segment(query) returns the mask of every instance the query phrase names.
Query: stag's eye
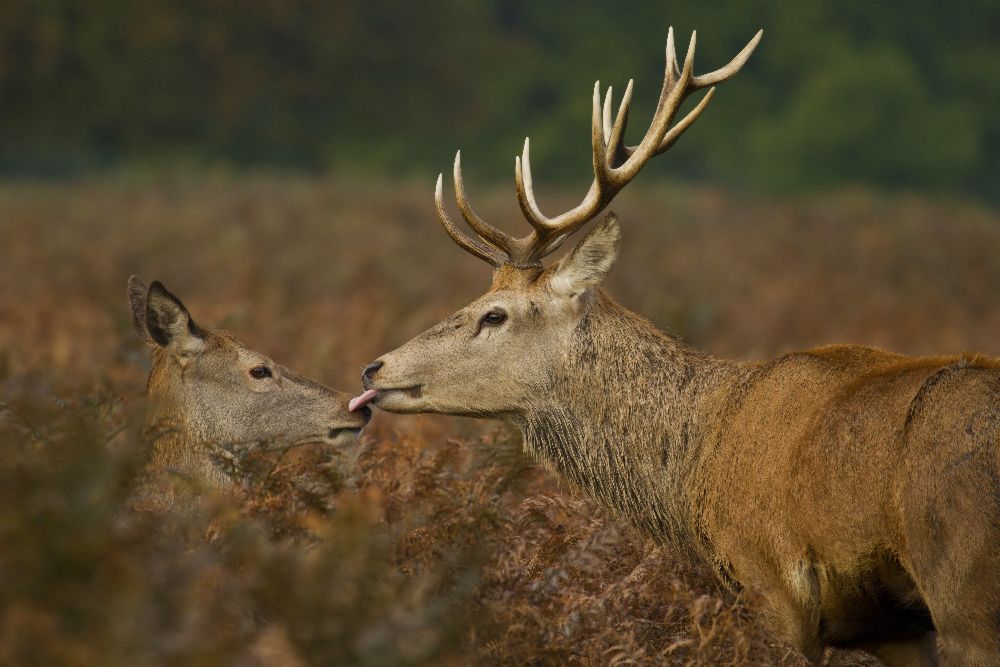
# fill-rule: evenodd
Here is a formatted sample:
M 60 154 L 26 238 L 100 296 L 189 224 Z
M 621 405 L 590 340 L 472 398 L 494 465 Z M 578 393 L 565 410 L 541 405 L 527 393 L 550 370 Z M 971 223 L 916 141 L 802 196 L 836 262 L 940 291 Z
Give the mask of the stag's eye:
M 504 323 L 507 318 L 507 313 L 500 309 L 495 309 L 486 313 L 481 319 L 480 326 L 498 326 Z
M 272 372 L 268 367 L 264 366 L 259 366 L 252 368 L 249 372 L 252 377 L 256 379 L 263 379 L 267 378 L 272 377 Z

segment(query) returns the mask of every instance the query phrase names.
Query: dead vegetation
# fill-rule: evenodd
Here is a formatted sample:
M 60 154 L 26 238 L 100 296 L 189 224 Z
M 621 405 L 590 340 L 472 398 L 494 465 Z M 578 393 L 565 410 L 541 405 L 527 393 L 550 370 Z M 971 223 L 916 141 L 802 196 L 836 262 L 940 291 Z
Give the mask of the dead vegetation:
M 469 664 L 704 664 L 797 663 L 790 653 L 761 635 L 745 605 L 720 593 L 711 581 L 604 516 L 597 508 L 553 486 L 551 478 L 522 459 L 518 445 L 499 432 L 468 440 L 425 441 L 422 437 L 381 432 L 366 438 L 355 477 L 346 484 L 336 461 L 315 451 L 248 461 L 243 484 L 230 494 L 194 488 L 181 477 L 176 484 L 202 496 L 190 509 L 151 514 L 123 512 L 132 475 L 141 467 L 144 438 L 126 425 L 128 411 L 108 397 L 90 397 L 63 402 L 42 396 L 22 396 L 4 406 L 0 499 L 8 509 L 2 512 L 0 570 L 11 584 L 0 591 L 0 661 L 9 664 Z
M 106 180 L 64 185 L 8 184 L 0 188 L 0 228 L 5 260 L 0 266 L 0 567 L 0 663 L 11 664 L 799 664 L 799 658 L 758 631 L 749 602 L 720 592 L 711 578 L 643 540 L 521 457 L 517 440 L 489 424 L 427 417 L 378 416 L 358 452 L 337 455 L 309 450 L 244 458 L 239 467 L 244 483 L 231 494 L 205 494 L 190 510 L 152 517 L 120 510 L 149 443 L 140 431 L 145 352 L 133 339 L 121 286 L 131 272 L 158 276 L 197 298 L 191 306 L 287 363 L 342 389 L 354 388 L 361 365 L 465 303 L 487 285 L 486 272 L 437 233 L 428 187 L 260 177 L 239 181 L 209 176 L 143 183 Z M 993 297 L 1000 273 L 1000 227 L 994 214 L 953 204 L 855 193 L 779 204 L 707 191 L 636 191 L 615 208 L 632 229 L 609 288 L 626 304 L 716 354 L 746 358 L 838 339 L 880 345 L 907 352 L 978 350 L 995 355 L 1000 313 Z M 510 192 L 486 194 L 480 209 L 492 219 L 517 219 Z M 570 197 L 542 192 L 552 202 Z

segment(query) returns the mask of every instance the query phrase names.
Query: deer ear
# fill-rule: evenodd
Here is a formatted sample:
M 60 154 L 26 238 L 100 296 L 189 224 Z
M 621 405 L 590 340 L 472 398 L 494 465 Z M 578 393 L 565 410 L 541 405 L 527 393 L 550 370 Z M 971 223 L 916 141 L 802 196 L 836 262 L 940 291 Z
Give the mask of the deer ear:
M 555 292 L 569 297 L 573 297 L 603 282 L 617 258 L 620 235 L 619 227 L 614 213 L 610 213 L 580 241 L 570 254 L 563 258 L 555 269 L 550 285 Z
M 132 326 L 139 338 L 148 345 L 152 346 L 156 344 L 150 335 L 146 325 L 146 317 L 147 295 L 148 289 L 144 282 L 133 274 L 128 281 L 127 293 L 130 304 L 130 311 Z
M 149 336 L 155 344 L 173 351 L 182 357 L 196 353 L 204 344 L 202 336 L 182 302 L 165 288 L 159 281 L 153 281 L 146 296 L 145 315 L 145 325 Z

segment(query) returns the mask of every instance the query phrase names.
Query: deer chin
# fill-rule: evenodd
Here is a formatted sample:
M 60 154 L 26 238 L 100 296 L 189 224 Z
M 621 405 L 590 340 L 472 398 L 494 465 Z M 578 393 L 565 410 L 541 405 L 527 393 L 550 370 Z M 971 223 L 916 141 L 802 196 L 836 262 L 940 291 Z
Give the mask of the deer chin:
M 432 407 L 428 404 L 423 395 L 423 385 L 415 385 L 410 387 L 394 388 L 378 388 L 377 393 L 371 400 L 372 404 L 383 410 L 399 413 L 412 413 L 433 411 Z
M 337 427 L 331 428 L 323 442 L 337 446 L 345 446 L 353 443 L 359 439 L 364 427 L 351 426 L 349 427 Z

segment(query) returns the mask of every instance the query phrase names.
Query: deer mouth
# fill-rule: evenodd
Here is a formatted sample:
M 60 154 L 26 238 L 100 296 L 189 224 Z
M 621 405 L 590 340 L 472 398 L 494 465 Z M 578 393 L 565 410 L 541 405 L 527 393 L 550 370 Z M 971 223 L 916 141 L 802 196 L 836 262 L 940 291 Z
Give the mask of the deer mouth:
M 363 408 L 373 401 L 379 395 L 379 390 L 375 389 L 368 389 L 360 395 L 349 400 L 349 412 L 355 412 Z
M 353 412 L 363 409 L 367 405 L 372 404 L 380 407 L 387 402 L 391 403 L 395 399 L 402 398 L 419 399 L 422 394 L 422 385 L 415 385 L 407 387 L 369 389 L 358 396 L 350 400 L 349 406 L 349 410 Z

